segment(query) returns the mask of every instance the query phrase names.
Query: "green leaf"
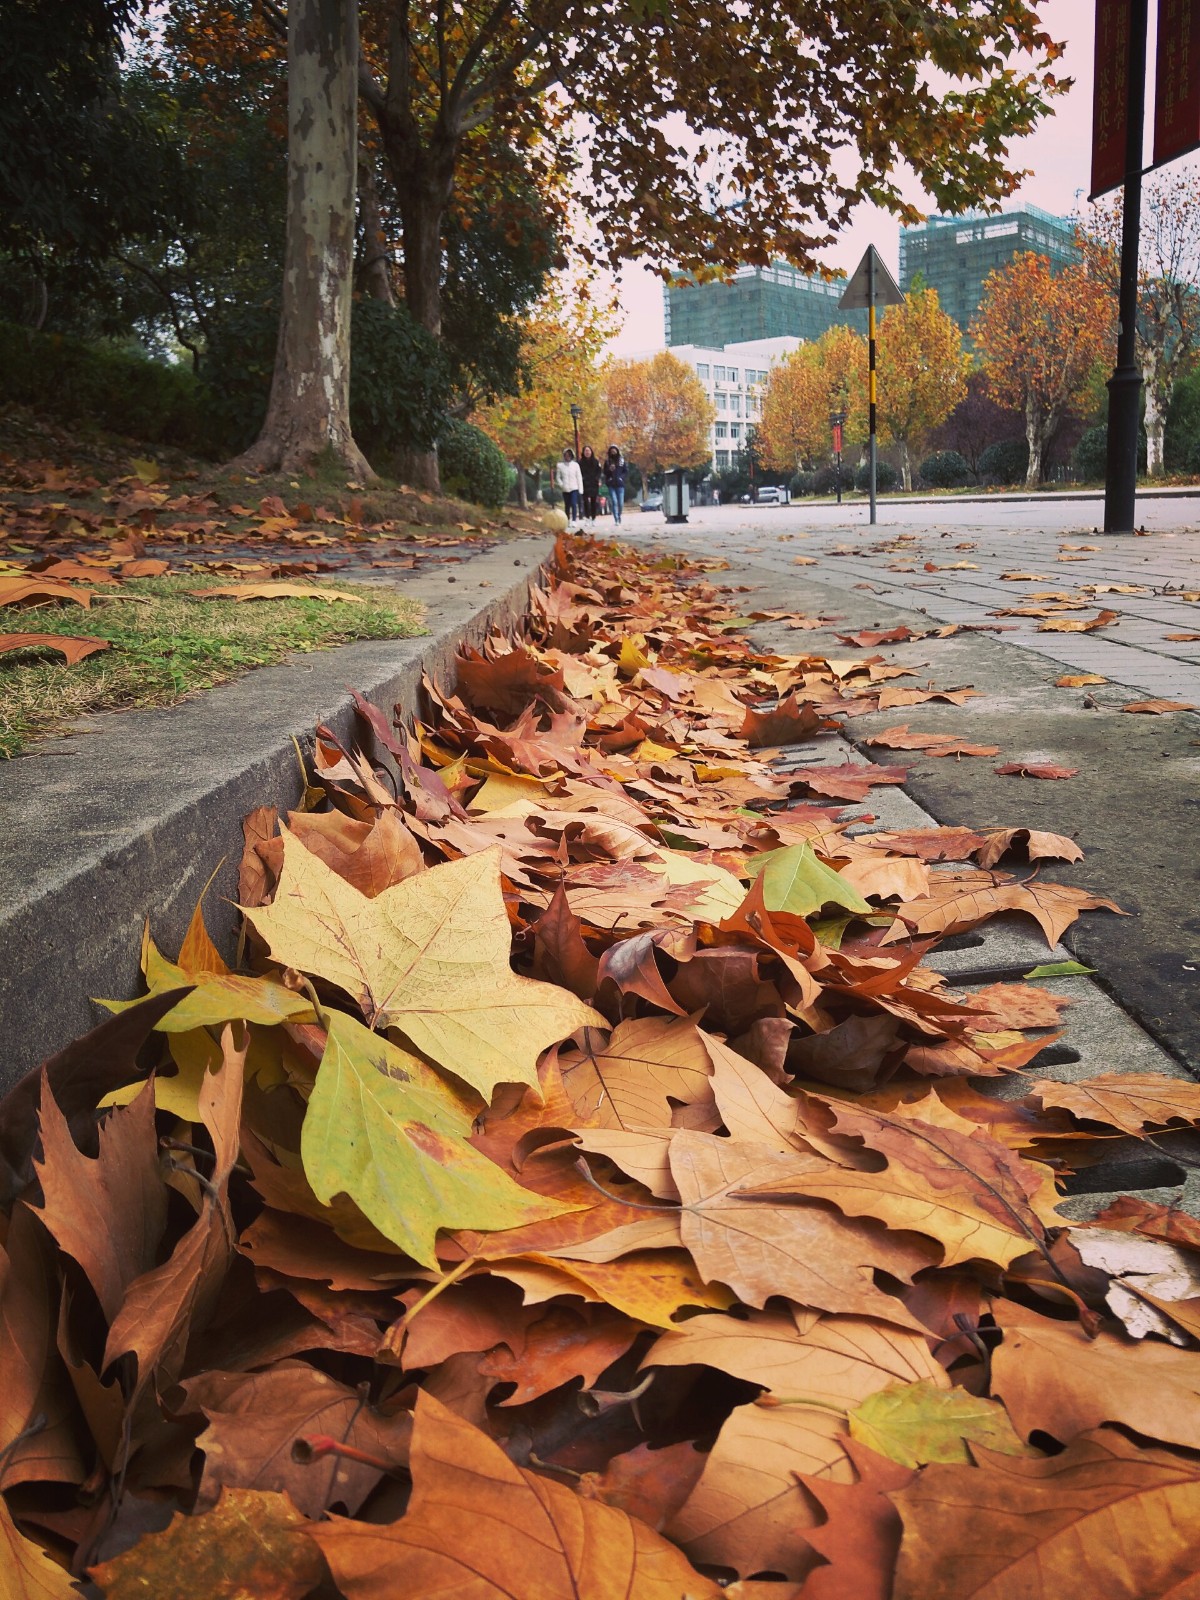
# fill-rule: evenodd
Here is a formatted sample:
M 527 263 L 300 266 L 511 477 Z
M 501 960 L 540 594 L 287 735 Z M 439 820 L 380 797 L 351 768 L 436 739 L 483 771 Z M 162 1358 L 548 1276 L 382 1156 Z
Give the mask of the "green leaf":
M 1072 960 L 1039 965 L 1022 976 L 1027 980 L 1064 976 L 1087 975 L 1092 974 L 1097 970 Z
M 941 1390 L 925 1380 L 891 1387 L 873 1394 L 848 1414 L 851 1436 L 877 1453 L 912 1469 L 930 1462 L 971 1464 L 967 1443 L 976 1443 L 1007 1455 L 1034 1454 L 1017 1435 L 1002 1405 L 993 1400 L 977 1397 L 960 1388 Z
M 311 1022 L 317 1017 L 309 997 L 268 978 L 200 971 L 193 974 L 161 955 L 147 931 L 143 939 L 142 965 L 150 996 L 190 984 L 193 991 L 158 1022 L 156 1031 L 174 1034 L 239 1020 L 268 1027 L 288 1021 Z M 116 1013 L 139 1001 L 98 1000 L 109 1010 Z
M 443 1227 L 500 1231 L 574 1210 L 526 1190 L 467 1142 L 473 1114 L 431 1067 L 342 1012 L 329 1012 L 327 1042 L 303 1124 L 301 1142 L 302 1164 L 315 1195 L 327 1205 L 337 1193 L 347 1194 L 382 1233 L 422 1265 L 437 1269 L 436 1234 Z
M 858 914 L 869 914 L 873 908 L 837 873 L 817 859 L 809 843 L 783 847 L 751 859 L 746 866 L 751 877 L 763 874 L 763 898 L 768 911 L 785 912 L 804 917 L 820 911 L 825 905 L 836 905 Z

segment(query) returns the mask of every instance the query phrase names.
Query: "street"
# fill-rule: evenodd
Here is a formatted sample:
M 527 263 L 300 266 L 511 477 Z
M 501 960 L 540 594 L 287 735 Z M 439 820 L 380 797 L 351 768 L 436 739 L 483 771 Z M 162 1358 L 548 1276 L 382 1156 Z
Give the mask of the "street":
M 1042 873 L 1114 898 L 1131 916 L 1086 918 L 1065 941 L 1131 1015 L 1192 1072 L 1200 1074 L 1200 916 L 1196 902 L 1200 870 L 1195 828 L 1200 805 L 1200 718 L 1192 711 L 1130 716 L 1120 708 L 1150 698 L 1200 705 L 1200 499 L 1145 499 L 1139 513 L 1147 536 L 1109 539 L 1095 532 L 1101 503 L 1046 499 L 1037 502 L 880 504 L 878 527 L 868 527 L 866 506 L 702 507 L 682 526 L 668 526 L 656 515 L 631 516 L 621 530 L 635 542 L 727 559 L 731 570 L 712 579 L 744 594 L 745 611 L 784 610 L 829 623 L 798 631 L 779 619 L 757 624 L 755 642 L 783 653 L 850 654 L 855 648 L 838 637 L 865 628 L 926 630 L 957 625 L 955 634 L 861 649 L 918 672 L 912 681 L 982 691 L 962 705 L 929 704 L 857 718 L 846 724 L 845 735 L 869 757 L 911 764 L 906 791 L 941 823 L 976 827 L 1027 826 L 1070 834 L 1086 851 L 1083 863 Z M 995 759 L 938 759 L 864 748 L 865 740 L 905 720 L 913 730 L 950 733 L 1001 748 Z M 1078 773 L 1064 782 L 997 775 L 995 766 L 1012 761 L 1057 764 Z M 1039 631 L 1043 626 L 1094 620 L 1104 610 L 1117 617 L 1090 631 Z M 1057 678 L 1093 673 L 1102 683 L 1059 688 Z M 1038 610 L 1039 616 L 997 615 L 1017 608 Z

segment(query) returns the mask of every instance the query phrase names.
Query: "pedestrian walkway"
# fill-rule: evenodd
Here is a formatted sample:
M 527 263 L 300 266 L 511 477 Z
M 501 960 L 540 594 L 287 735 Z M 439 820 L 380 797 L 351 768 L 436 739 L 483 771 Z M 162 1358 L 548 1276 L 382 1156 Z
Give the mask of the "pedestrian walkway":
M 1084 520 L 1091 506 L 1011 504 L 960 514 L 950 502 L 920 509 L 899 503 L 882 508 L 880 525 L 847 521 L 845 508 L 768 507 L 740 508 L 694 512 L 687 528 L 658 530 L 689 549 L 701 544 L 728 557 L 753 556 L 757 565 L 795 574 L 798 556 L 812 581 L 874 595 L 883 602 L 926 614 L 932 622 L 1004 629 L 997 636 L 1061 665 L 1065 673 L 1094 673 L 1149 696 L 1200 702 L 1200 503 L 1178 499 L 1146 501 L 1138 512 L 1147 524 L 1146 536 L 1105 537 Z M 1042 631 L 1044 623 L 1086 621 L 1106 610 L 1118 613 L 1116 620 L 1092 631 Z M 1027 606 L 1046 611 L 1041 617 L 996 614 Z

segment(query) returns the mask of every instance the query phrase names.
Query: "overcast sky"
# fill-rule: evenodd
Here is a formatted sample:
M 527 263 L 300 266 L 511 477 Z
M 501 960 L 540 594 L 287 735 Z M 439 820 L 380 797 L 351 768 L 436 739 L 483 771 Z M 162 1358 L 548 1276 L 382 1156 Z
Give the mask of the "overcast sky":
M 1067 215 L 1084 205 L 1089 180 L 1094 18 L 1094 0 L 1046 0 L 1040 12 L 1046 31 L 1066 42 L 1066 58 L 1055 67 L 1061 76 L 1075 78 L 1074 88 L 1055 102 L 1055 112 L 1030 136 L 1012 145 L 1013 166 L 1031 171 L 1006 208 L 1029 202 L 1055 214 Z M 657 348 L 663 345 L 662 280 L 644 268 L 630 265 L 620 277 L 620 301 L 626 324 L 610 348 L 619 355 Z M 856 214 L 857 219 L 823 256 L 829 265 L 851 271 L 868 245 L 873 242 L 894 274 L 898 272 L 899 224 L 890 214 L 865 205 Z M 915 185 L 910 197 L 926 211 L 934 209 L 932 201 Z M 1150 44 L 1153 62 L 1153 17 Z

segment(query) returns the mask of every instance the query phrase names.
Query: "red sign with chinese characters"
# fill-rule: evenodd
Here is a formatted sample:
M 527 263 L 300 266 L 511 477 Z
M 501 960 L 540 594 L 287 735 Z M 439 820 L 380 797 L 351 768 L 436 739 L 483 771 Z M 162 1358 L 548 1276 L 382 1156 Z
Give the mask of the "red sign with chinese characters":
M 1158 25 L 1154 129 L 1154 164 L 1159 165 L 1200 146 L 1200 0 L 1160 0 Z
M 1092 143 L 1091 194 L 1093 198 L 1120 185 L 1124 181 L 1126 156 L 1127 96 L 1130 32 L 1130 0 L 1096 0 L 1095 58 Z
M 841 423 L 834 423 L 832 430 L 833 452 L 838 455 L 842 454 L 843 442 L 843 431 Z

